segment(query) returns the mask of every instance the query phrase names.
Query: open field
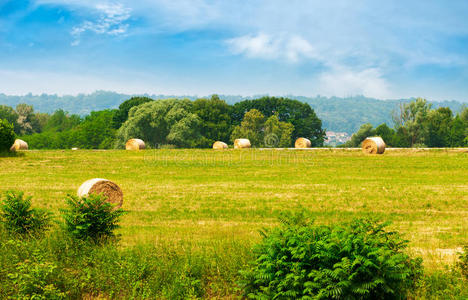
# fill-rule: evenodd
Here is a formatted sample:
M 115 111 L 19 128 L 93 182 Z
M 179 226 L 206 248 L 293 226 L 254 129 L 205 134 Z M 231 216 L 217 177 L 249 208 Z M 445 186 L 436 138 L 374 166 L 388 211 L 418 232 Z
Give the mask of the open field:
M 451 264 L 459 247 L 468 242 L 468 153 L 443 150 L 418 151 L 394 150 L 379 156 L 366 156 L 359 151 L 329 150 L 299 151 L 257 150 L 240 151 L 186 150 L 108 151 L 30 151 L 19 157 L 0 158 L 0 192 L 12 189 L 21 190 L 32 196 L 34 205 L 56 211 L 63 206 L 66 193 L 74 194 L 83 181 L 96 177 L 107 178 L 119 184 L 124 192 L 124 209 L 129 211 L 122 221 L 122 246 L 140 244 L 188 242 L 195 248 L 211 249 L 217 245 L 240 244 L 246 247 L 259 240 L 258 229 L 276 224 L 279 212 L 286 210 L 294 210 L 304 207 L 311 211 L 318 223 L 328 223 L 368 215 L 393 221 L 392 227 L 401 231 L 411 242 L 411 250 L 424 257 L 426 267 L 434 268 L 442 262 Z

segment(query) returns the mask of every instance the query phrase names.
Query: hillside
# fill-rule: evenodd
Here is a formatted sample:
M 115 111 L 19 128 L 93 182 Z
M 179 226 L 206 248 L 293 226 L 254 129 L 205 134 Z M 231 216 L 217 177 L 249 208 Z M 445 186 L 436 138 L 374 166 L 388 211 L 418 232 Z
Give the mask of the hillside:
M 308 103 L 316 112 L 323 122 L 323 127 L 328 130 L 340 132 L 346 132 L 350 134 L 358 130 L 361 124 L 368 122 L 376 126 L 382 123 L 392 124 L 392 114 L 398 107 L 401 102 L 407 102 L 411 100 L 382 100 L 360 96 L 343 98 L 335 97 L 310 97 L 287 95 L 286 97 L 299 100 Z M 60 108 L 71 113 L 83 115 L 89 114 L 92 110 L 100 110 L 117 108 L 121 102 L 131 97 L 132 95 L 123 94 L 105 91 L 97 91 L 91 94 L 80 94 L 76 96 L 61 96 L 44 94 L 40 95 L 35 95 L 29 94 L 22 96 L 11 96 L 0 93 L 0 104 L 14 106 L 20 103 L 25 103 L 32 104 L 37 111 L 50 113 Z M 451 108 L 453 112 L 458 112 L 462 108 L 463 103 L 455 101 L 445 101 L 441 102 L 432 102 L 434 107 L 447 106 Z M 255 95 L 251 97 L 245 97 L 233 95 L 220 95 L 220 98 L 224 99 L 231 104 L 247 99 L 258 98 L 265 95 Z M 156 99 L 162 99 L 176 97 L 195 99 L 199 97 L 193 96 L 149 95 L 144 95 Z

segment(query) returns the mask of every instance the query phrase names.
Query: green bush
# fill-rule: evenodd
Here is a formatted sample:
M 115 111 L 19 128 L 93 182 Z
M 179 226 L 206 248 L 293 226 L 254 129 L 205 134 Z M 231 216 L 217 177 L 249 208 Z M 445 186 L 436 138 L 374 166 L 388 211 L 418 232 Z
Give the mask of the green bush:
M 458 266 L 460 269 L 463 276 L 464 276 L 467 281 L 468 279 L 468 245 L 465 245 L 462 253 L 460 253 L 459 257 L 460 261 L 458 262 Z
M 244 279 L 243 283 L 245 295 L 250 298 L 261 299 L 294 299 L 298 298 L 317 299 L 398 299 L 405 298 L 408 292 L 414 285 L 421 272 L 421 259 L 411 259 L 404 251 L 408 243 L 395 232 L 385 231 L 387 224 L 365 219 L 357 219 L 351 222 L 333 226 L 315 225 L 305 219 L 303 214 L 283 219 L 283 226 L 263 232 L 265 238 L 255 249 L 256 259 L 250 269 L 242 272 Z
M 4 119 L 0 119 L 0 153 L 9 151 L 15 140 L 14 126 Z
M 50 226 L 51 214 L 48 212 L 34 208 L 31 208 L 31 196 L 25 198 L 23 192 L 7 191 L 4 196 L 0 205 L 0 220 L 4 225 L 4 226 L 10 233 L 19 234 L 25 234 L 32 235 L 41 233 Z
M 19 299 L 64 299 L 66 295 L 54 282 L 59 272 L 56 265 L 50 262 L 45 261 L 40 252 L 37 250 L 33 252 L 32 257 L 21 262 L 16 265 L 15 272 L 8 274 L 9 279 L 15 288 L 16 292 L 15 296 Z
M 94 195 L 92 194 L 87 197 L 68 196 L 67 200 L 68 209 L 62 210 L 65 223 L 65 228 L 67 232 L 77 239 L 86 240 L 90 239 L 95 242 L 100 242 L 115 237 L 114 231 L 119 227 L 118 223 L 120 218 L 125 212 L 121 209 L 115 209 L 113 205 L 107 202 L 105 198 L 101 195 Z

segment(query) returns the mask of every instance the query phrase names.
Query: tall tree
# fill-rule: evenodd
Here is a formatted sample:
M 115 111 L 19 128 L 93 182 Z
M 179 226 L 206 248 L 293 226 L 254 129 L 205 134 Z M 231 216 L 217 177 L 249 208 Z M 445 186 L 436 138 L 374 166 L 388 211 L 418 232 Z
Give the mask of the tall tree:
M 40 126 L 39 121 L 34 113 L 34 109 L 32 105 L 22 103 L 16 106 L 16 112 L 18 115 L 17 124 L 18 122 L 19 130 L 21 135 L 27 134 L 31 134 L 36 132 L 40 132 Z
M 309 104 L 287 98 L 263 97 L 262 98 L 253 100 L 247 100 L 236 103 L 233 107 L 232 112 L 232 119 L 234 124 L 239 125 L 245 113 L 253 109 L 257 109 L 267 118 L 277 113 L 280 121 L 291 123 L 294 127 L 294 131 L 292 135 L 293 139 L 300 137 L 304 137 L 310 139 L 313 146 L 322 146 L 326 132 L 322 128 L 322 123 Z
M 193 112 L 201 119 L 200 130 L 203 137 L 200 143 L 201 147 L 210 147 L 216 141 L 228 141 L 232 131 L 230 112 L 230 106 L 225 101 L 220 99 L 217 95 L 213 95 L 210 99 L 198 99 L 193 102 Z
M 147 97 L 133 97 L 125 101 L 120 104 L 118 109 L 115 114 L 113 120 L 113 127 L 116 129 L 120 128 L 120 127 L 128 118 L 128 116 L 130 109 L 141 104 L 153 101 L 155 100 Z
M 193 104 L 190 100 L 186 99 L 181 100 L 177 99 L 166 99 L 145 103 L 132 108 L 129 112 L 128 120 L 124 123 L 118 131 L 117 136 L 116 147 L 122 147 L 127 140 L 131 138 L 140 138 L 152 146 L 171 144 L 181 147 L 194 147 L 199 146 L 201 137 L 199 128 L 200 124 L 200 120 L 198 116 L 193 113 Z
M 20 129 L 18 124 L 17 122 L 18 118 L 18 114 L 16 112 L 12 107 L 4 105 L 0 105 L 0 119 L 5 119 L 14 126 L 14 130 L 16 134 L 19 134 L 20 133 Z
M 354 134 L 352 136 L 350 140 L 343 145 L 345 147 L 357 147 L 368 137 L 377 135 L 376 134 L 375 130 L 373 127 L 370 123 L 366 123 L 366 124 L 361 125 L 360 129 Z
M 405 103 L 400 105 L 400 109 L 398 113 L 394 114 L 394 122 L 397 130 L 401 128 L 404 135 L 409 136 L 410 146 L 412 147 L 416 144 L 424 144 L 428 134 L 427 129 L 426 123 L 429 111 L 430 111 L 431 105 L 427 100 L 421 98 L 417 98 L 416 100 L 409 103 Z
M 55 131 L 59 132 L 68 130 L 73 128 L 79 125 L 81 121 L 81 120 L 80 116 L 76 115 L 70 115 L 62 109 L 58 109 L 60 110 L 55 111 L 50 117 L 45 127 L 44 126 L 44 131 Z
M 294 126 L 290 123 L 284 122 L 279 121 L 278 115 L 274 114 L 265 121 L 264 128 L 264 135 L 265 133 L 264 142 L 264 146 L 269 147 L 281 147 L 279 148 L 291 147 L 292 143 L 291 137 L 294 130 Z
M 251 109 L 250 111 L 246 112 L 242 121 L 241 124 L 235 127 L 231 135 L 231 140 L 233 141 L 239 138 L 245 138 L 249 139 L 252 145 L 257 147 L 263 145 L 263 137 L 264 139 L 263 127 L 265 119 L 264 115 L 257 109 Z
M 376 136 L 380 136 L 388 146 L 393 146 L 393 140 L 395 133 L 395 131 L 389 127 L 384 123 L 375 128 L 375 134 Z
M 429 147 L 446 147 L 450 145 L 453 141 L 449 141 L 449 136 L 451 129 L 453 118 L 452 112 L 449 108 L 445 107 L 441 107 L 436 110 L 432 110 L 428 113 L 427 120 L 427 135 L 425 144 Z

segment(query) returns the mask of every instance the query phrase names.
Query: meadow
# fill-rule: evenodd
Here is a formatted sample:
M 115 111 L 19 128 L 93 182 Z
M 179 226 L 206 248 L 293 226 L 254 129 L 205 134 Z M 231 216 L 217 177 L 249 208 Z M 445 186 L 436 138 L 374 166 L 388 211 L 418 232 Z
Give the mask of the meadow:
M 110 150 L 89 150 L 27 151 L 21 156 L 0 158 L 0 192 L 17 189 L 33 197 L 33 206 L 49 209 L 56 214 L 65 206 L 65 195 L 75 193 L 80 184 L 90 178 L 106 178 L 118 184 L 124 192 L 124 210 L 128 211 L 121 222 L 119 247 L 123 249 L 138 246 L 152 246 L 180 253 L 203 253 L 211 260 L 215 282 L 221 280 L 227 271 L 233 274 L 248 261 L 251 246 L 260 240 L 259 230 L 277 225 L 280 212 L 306 209 L 319 224 L 329 224 L 366 216 L 392 221 L 390 228 L 397 230 L 410 242 L 410 253 L 423 258 L 426 270 L 434 271 L 454 263 L 462 246 L 468 243 L 468 152 L 443 149 L 422 150 L 406 149 L 390 150 L 382 155 L 364 155 L 360 150 L 324 149 L 317 150 L 283 150 L 261 149 L 217 151 L 209 150 L 179 149 L 132 151 Z M 226 296 L 235 291 L 234 282 L 220 282 L 213 294 Z

